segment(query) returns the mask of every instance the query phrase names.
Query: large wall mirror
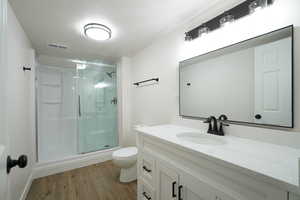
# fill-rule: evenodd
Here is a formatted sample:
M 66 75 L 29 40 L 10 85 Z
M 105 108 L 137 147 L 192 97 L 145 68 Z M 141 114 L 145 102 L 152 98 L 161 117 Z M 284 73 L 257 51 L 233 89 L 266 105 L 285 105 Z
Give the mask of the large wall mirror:
M 186 117 L 206 118 L 212 115 L 217 117 L 223 114 L 227 115 L 229 121 L 236 122 L 293 128 L 293 26 L 289 26 L 221 49 L 180 62 L 180 115 Z

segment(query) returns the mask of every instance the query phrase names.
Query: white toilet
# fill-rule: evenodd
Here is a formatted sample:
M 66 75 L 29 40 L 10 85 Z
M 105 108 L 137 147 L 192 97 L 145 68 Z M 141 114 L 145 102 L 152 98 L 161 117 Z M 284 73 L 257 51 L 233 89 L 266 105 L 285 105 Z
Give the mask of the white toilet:
M 125 147 L 127 148 L 122 148 L 113 152 L 112 156 L 114 164 L 115 164 L 121 168 L 120 177 L 120 182 L 129 182 L 133 181 L 137 179 L 137 155 L 138 151 L 136 147 Z

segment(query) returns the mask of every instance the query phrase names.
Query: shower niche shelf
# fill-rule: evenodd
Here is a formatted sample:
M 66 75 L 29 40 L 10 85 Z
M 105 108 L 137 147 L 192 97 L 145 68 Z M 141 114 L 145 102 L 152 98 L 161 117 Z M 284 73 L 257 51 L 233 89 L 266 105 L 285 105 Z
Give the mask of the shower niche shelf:
M 44 101 L 41 103 L 46 104 L 62 104 L 62 102 L 60 101 Z
M 46 83 L 48 84 L 41 84 L 42 86 L 47 87 L 53 87 L 57 88 L 61 87 L 61 84 L 52 84 Z

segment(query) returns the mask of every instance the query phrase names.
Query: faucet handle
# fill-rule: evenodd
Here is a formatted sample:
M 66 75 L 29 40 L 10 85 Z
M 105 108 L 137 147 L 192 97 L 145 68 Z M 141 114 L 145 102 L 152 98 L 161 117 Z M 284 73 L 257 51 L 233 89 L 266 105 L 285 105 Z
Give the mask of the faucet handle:
M 221 121 L 225 121 L 229 119 L 228 118 L 225 114 L 221 114 L 223 115 L 220 115 L 218 119 Z
M 228 125 L 230 124 L 226 123 L 223 122 L 228 120 L 228 119 L 226 115 L 222 114 L 223 115 L 220 115 L 218 119 L 219 119 L 220 123 L 221 124 L 225 126 L 230 126 Z

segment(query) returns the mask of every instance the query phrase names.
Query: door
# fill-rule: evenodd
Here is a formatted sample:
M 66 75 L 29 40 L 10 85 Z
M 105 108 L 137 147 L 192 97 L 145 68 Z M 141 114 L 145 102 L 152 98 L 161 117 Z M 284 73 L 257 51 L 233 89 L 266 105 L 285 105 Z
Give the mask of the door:
M 156 177 L 157 185 L 156 183 L 157 191 L 157 199 L 160 200 L 177 200 L 177 191 L 179 180 L 179 176 L 176 170 L 171 166 L 167 163 L 163 161 L 159 160 L 157 163 L 157 179 Z
M 255 107 L 254 120 L 256 123 L 267 124 L 274 124 L 284 126 L 292 126 L 292 67 L 291 56 L 292 58 L 291 38 L 286 38 L 281 40 L 260 46 L 255 48 Z
M 4 144 L 0 144 L 0 194 L 3 199 L 4 200 L 6 200 L 7 199 L 6 194 L 7 196 L 8 186 L 7 178 L 6 167 L 6 160 L 7 156 L 6 149 L 7 149 L 5 145 L 4 147 Z M 3 134 L 3 130 L 1 126 L 1 132 L 0 134 Z
M 117 122 L 117 99 L 116 76 L 116 67 L 108 65 L 102 66 L 90 64 L 87 64 L 77 67 L 78 93 L 78 133 L 79 153 L 86 153 L 114 147 L 118 145 Z
M 5 46 L 5 32 L 4 28 L 6 24 L 6 0 L 0 0 L 0 72 L 1 70 L 0 77 L 0 114 L 1 112 L 0 119 L 0 193 L 1 199 L 5 200 L 7 199 L 8 183 L 6 169 L 6 162 L 7 154 L 8 146 L 7 148 L 8 142 L 6 132 L 5 124 L 7 123 L 5 122 L 6 116 L 6 109 L 5 95 L 6 91 L 5 86 L 5 77 L 4 75 L 6 71 L 6 65 Z
M 31 130 L 32 126 L 31 116 L 29 114 L 32 110 L 30 109 L 32 105 L 29 97 L 31 93 L 29 86 L 32 76 L 22 70 L 22 64 L 28 66 L 33 67 L 34 56 L 33 51 L 29 46 L 25 49 L 23 44 L 19 39 L 24 35 L 19 35 L 20 26 L 11 8 L 6 0 L 0 0 L 0 87 L 0 171 L 0 200 L 13 200 L 20 199 L 24 191 L 31 172 L 32 161 L 27 169 L 10 169 L 17 166 L 23 168 L 27 166 L 27 156 L 19 156 L 22 154 L 30 155 L 30 158 L 33 159 L 33 150 L 34 146 L 31 135 L 34 131 Z

